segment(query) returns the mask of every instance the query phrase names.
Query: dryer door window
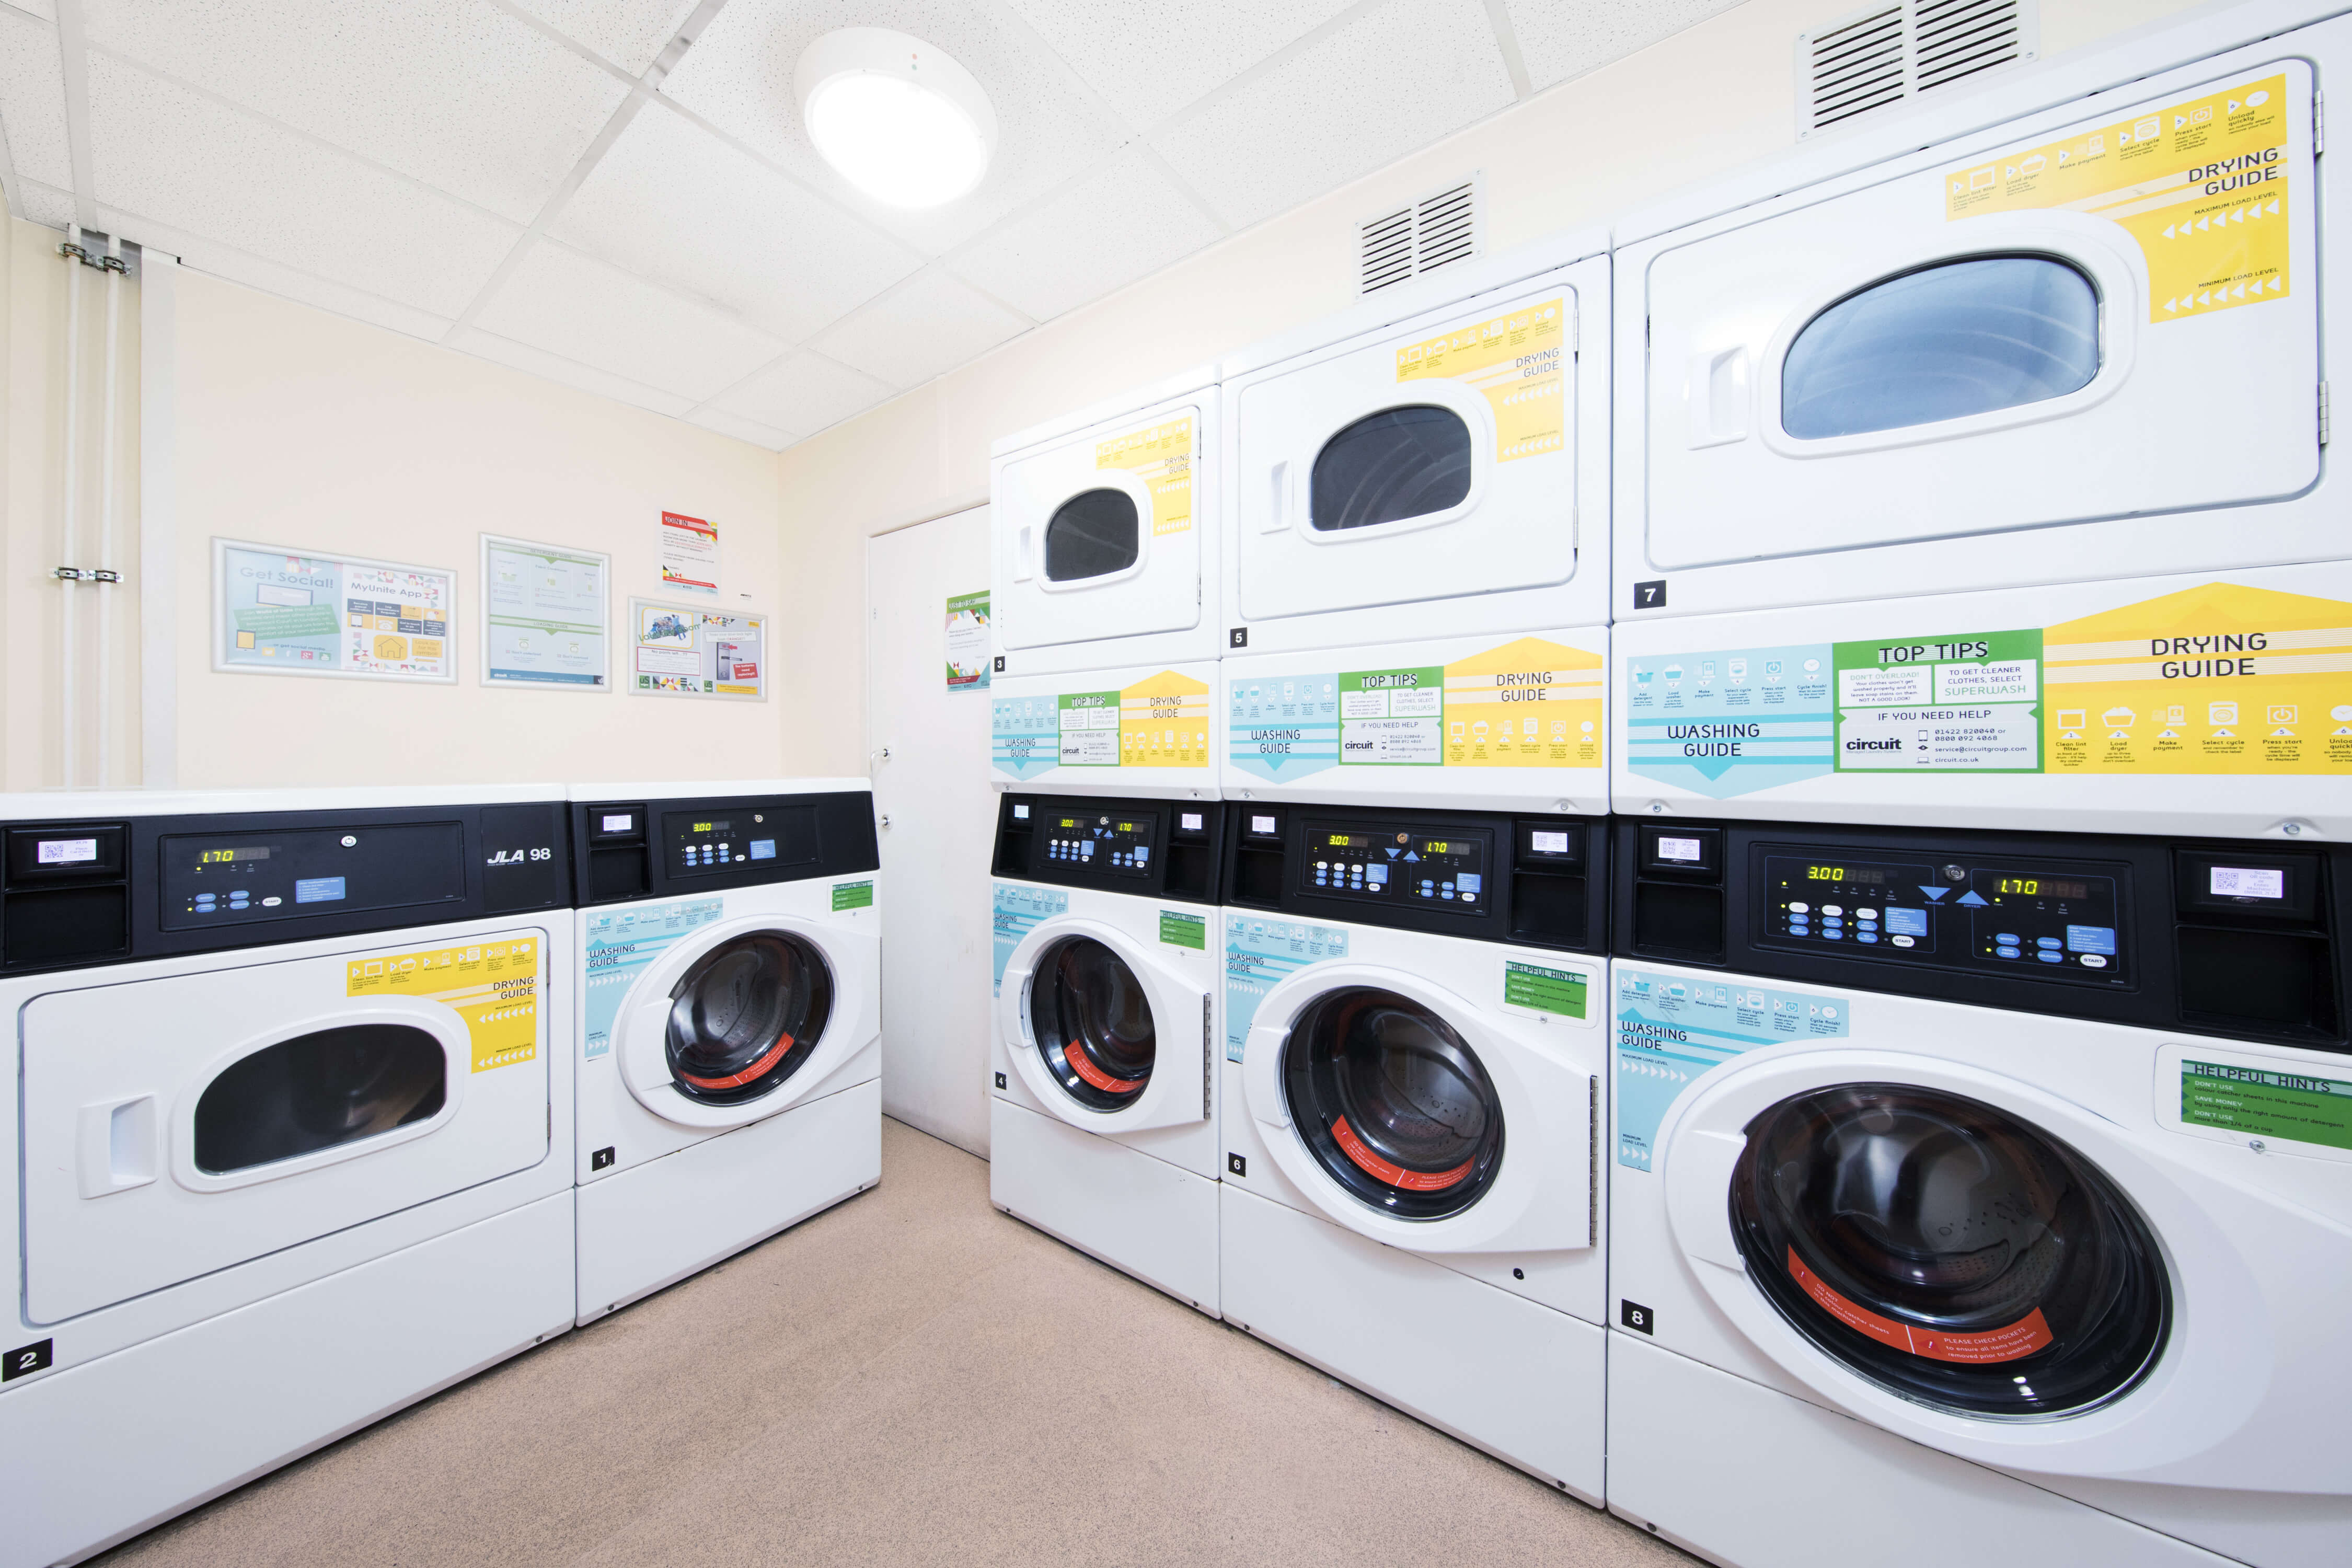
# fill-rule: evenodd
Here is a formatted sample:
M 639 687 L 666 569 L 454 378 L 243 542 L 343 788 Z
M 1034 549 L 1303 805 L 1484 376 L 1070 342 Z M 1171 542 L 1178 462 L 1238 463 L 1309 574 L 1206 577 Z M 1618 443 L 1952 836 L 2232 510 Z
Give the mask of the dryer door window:
M 1987 256 L 1908 271 L 1851 294 L 1815 316 L 1796 336 L 1782 362 L 1781 419 L 1789 435 L 1802 439 L 1820 439 L 1932 424 L 2066 395 L 2089 384 L 2100 369 L 2099 297 L 2091 278 L 2069 262 L 2041 256 Z
M 1110 947 L 1091 938 L 1079 937 L 1062 942 L 1045 954 L 1032 983 L 1029 1005 L 1032 1036 L 1052 1078 L 1072 1100 L 1095 1111 L 1118 1111 L 1136 1103 L 1148 1087 L 1156 1062 L 1156 1031 L 1152 1010 L 1139 977 Z
M 2028 1122 L 1974 1100 L 1916 1087 L 1864 1083 L 1822 1089 L 1781 1101 L 1752 1121 L 1729 1194 L 1734 1231 L 1752 1279 L 1781 1314 L 1827 1353 L 1899 1396 L 1968 1416 L 2024 1418 L 2078 1414 L 2118 1397 L 2151 1369 L 2167 1339 L 2170 1307 L 2168 1276 L 2155 1239 L 2123 1192 L 2079 1152 Z
M 317 1031 L 280 1041 L 239 1058 L 213 1079 L 197 1099 L 193 1123 L 194 1164 L 205 1174 L 226 1175 L 380 1135 L 436 1115 L 446 1101 L 447 1064 L 445 1047 L 432 1034 L 411 1026 L 375 1022 Z
M 1377 1211 L 1405 1219 L 1438 1219 L 1470 1208 L 1491 1185 L 1501 1165 L 1505 1120 L 1494 1086 L 1474 1051 L 1444 1018 L 1420 1004 L 1384 989 L 1351 986 L 1319 997 L 1303 1011 L 1292 1026 L 1284 1056 L 1283 1090 L 1296 1127 L 1320 1165 L 1344 1190 Z
M 1140 548 L 1138 510 L 1133 499 L 1118 489 L 1089 489 L 1064 502 L 1049 520 L 1045 532 L 1044 570 L 1048 581 L 1065 583 L 1113 574 L 1135 565 Z
M 1311 475 L 1309 521 L 1311 528 L 1325 532 L 1362 528 L 1449 511 L 1467 499 L 1474 474 L 1472 432 L 1460 415 L 1445 407 L 1416 405 L 1383 410 L 1354 422 L 1334 435 L 1317 456 Z
M 738 1104 L 761 1098 L 785 1082 L 816 1047 L 833 1007 L 833 980 L 824 960 L 810 942 L 792 933 L 770 931 L 740 935 L 716 947 L 690 967 L 673 988 L 665 1039 L 668 1065 L 681 1094 L 708 1104 Z

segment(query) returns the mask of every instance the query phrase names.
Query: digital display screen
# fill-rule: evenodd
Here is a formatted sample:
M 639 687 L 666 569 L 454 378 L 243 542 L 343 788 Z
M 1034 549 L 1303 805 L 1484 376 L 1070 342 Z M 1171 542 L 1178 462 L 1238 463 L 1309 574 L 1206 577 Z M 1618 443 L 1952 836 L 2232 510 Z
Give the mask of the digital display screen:
M 1656 855 L 1663 859 L 1699 864 L 1704 858 L 1704 848 L 1702 841 L 1696 838 L 1663 836 L 1656 840 Z
M 1253 835 L 1269 836 L 1277 832 L 1276 818 L 1271 816 L 1253 816 L 1250 819 L 1250 831 Z
M 2215 866 L 2210 868 L 2210 894 L 2221 897 L 2282 900 L 2285 897 L 2284 872 L 2283 868 L 2236 868 Z
M 2081 900 L 2090 897 L 2091 890 L 2088 883 L 2082 881 L 2001 873 L 1996 875 L 1996 892 L 2001 895 Z
M 1023 821 L 1029 820 L 1031 814 L 1031 807 L 1026 804 L 1016 804 L 1013 808 L 1013 815 L 1014 819 Z
M 1569 852 L 1569 834 L 1565 831 L 1535 830 L 1530 834 L 1531 851 L 1540 854 L 1565 854 Z
M 1373 841 L 1370 835 L 1341 833 L 1334 833 L 1328 836 L 1328 846 L 1334 847 L 1370 847 Z
M 1880 886 L 1885 884 L 1887 878 L 1885 868 L 1863 866 L 1816 865 L 1805 867 L 1808 880 L 1861 886 Z
M 39 840 L 37 848 L 37 865 L 59 865 L 95 861 L 97 858 L 97 840 L 93 838 Z
M 199 865 L 215 865 L 264 860 L 270 858 L 272 851 L 268 847 L 239 847 L 204 849 L 199 854 Z
M 634 826 L 634 814 L 608 814 L 602 817 L 601 831 L 609 834 L 631 832 Z
M 1181 813 L 1180 818 L 1181 830 L 1188 832 L 1199 832 L 1204 830 L 1204 815 L 1198 813 Z

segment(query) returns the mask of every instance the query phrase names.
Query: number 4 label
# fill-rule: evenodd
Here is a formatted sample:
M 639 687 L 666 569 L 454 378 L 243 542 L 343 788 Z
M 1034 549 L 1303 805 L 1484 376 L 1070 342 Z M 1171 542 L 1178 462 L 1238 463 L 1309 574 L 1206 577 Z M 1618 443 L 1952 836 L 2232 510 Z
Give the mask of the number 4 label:
M 0 1363 L 0 1383 L 49 1368 L 53 1363 L 53 1340 L 44 1340 L 6 1352 L 4 1363 Z

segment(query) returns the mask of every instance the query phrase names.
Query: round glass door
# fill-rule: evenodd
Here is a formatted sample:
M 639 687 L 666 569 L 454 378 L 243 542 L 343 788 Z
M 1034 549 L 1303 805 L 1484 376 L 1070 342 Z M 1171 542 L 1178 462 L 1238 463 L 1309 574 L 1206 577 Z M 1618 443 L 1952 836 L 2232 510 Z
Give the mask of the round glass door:
M 772 931 L 741 934 L 713 948 L 690 967 L 673 988 L 666 1031 L 667 1060 L 678 1089 L 692 1100 L 720 1105 L 743 1103 L 771 1093 L 800 1068 L 821 1037 L 832 1006 L 833 983 L 827 964 L 813 944 L 793 933 Z
M 1284 1057 L 1283 1089 L 1295 1125 L 1322 1168 L 1351 1195 L 1384 1214 L 1421 1221 L 1464 1212 L 1488 1189 L 1500 1168 L 1505 1121 L 1494 1086 L 1474 1051 L 1442 1016 L 1407 997 L 1375 987 L 1351 987 L 1326 994 L 1306 1007 L 1292 1026 Z
M 2091 1409 L 2127 1391 L 2153 1364 L 2168 1335 L 2169 1279 L 2153 1236 L 2119 1188 L 2076 1151 L 2034 1126 L 1978 1100 L 1915 1086 L 1863 1083 L 1819 1090 L 1781 1101 L 1752 1121 L 1729 1194 L 1734 1233 L 1754 1279 L 1779 1311 L 1825 1352 L 1885 1389 L 1922 1404 L 1969 1416 L 2053 1417 Z
M 1153 1013 L 1139 976 L 1110 947 L 1092 938 L 1076 937 L 1056 943 L 1045 956 L 1033 979 L 1028 1006 L 1033 1037 L 1049 1074 L 1070 1098 L 1097 1111 L 1117 1111 L 1134 1104 L 1148 1086 L 1157 1056 Z

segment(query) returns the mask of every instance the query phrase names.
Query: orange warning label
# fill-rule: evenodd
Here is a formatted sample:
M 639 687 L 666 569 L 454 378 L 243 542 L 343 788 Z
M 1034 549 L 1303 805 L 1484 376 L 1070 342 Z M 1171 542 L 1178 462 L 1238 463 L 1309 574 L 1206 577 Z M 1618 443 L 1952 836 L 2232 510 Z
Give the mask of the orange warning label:
M 1439 1192 L 1458 1184 L 1470 1174 L 1476 1163 L 1475 1158 L 1448 1171 L 1432 1173 L 1410 1171 L 1382 1158 L 1370 1149 L 1342 1117 L 1335 1121 L 1330 1130 L 1342 1152 L 1354 1163 L 1379 1181 L 1405 1191 Z
M 1813 1273 L 1790 1247 L 1786 1258 L 1790 1275 L 1813 1300 L 1847 1326 L 1893 1348 L 1927 1359 L 1956 1363 L 1997 1363 L 2015 1361 L 2035 1353 L 2053 1342 L 2053 1336 L 2038 1307 L 2022 1319 L 1997 1330 L 1955 1333 L 1912 1327 L 1874 1312 L 1847 1299 Z
M 1145 1079 L 1128 1080 L 1114 1077 L 1094 1063 L 1077 1042 L 1072 1040 L 1064 1047 L 1065 1058 L 1085 1081 L 1098 1090 L 1108 1093 L 1124 1093 L 1141 1088 Z

